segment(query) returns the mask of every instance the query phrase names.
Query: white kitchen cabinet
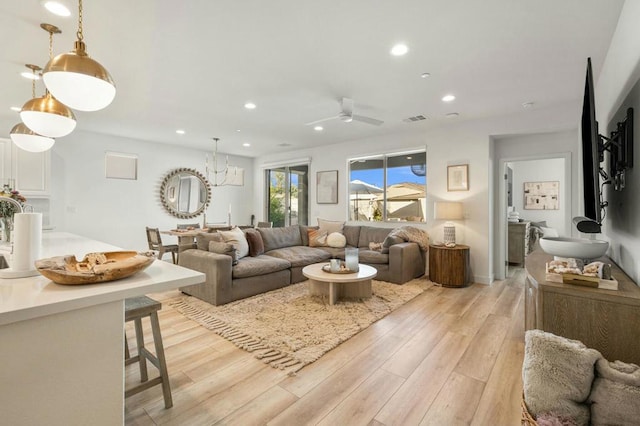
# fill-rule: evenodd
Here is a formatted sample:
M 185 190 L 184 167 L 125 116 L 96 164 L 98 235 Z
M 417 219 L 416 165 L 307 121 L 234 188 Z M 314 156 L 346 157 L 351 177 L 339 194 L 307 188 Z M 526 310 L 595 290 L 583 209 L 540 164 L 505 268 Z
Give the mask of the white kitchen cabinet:
M 12 151 L 12 143 L 10 139 L 0 138 L 0 187 L 5 184 L 9 184 L 11 182 L 9 180 L 13 178 L 11 169 L 12 157 L 11 155 Z
M 48 197 L 50 193 L 50 174 L 51 150 L 43 152 L 36 153 L 25 151 L 13 146 L 12 153 L 12 163 L 13 177 L 15 180 L 15 188 L 26 197 Z

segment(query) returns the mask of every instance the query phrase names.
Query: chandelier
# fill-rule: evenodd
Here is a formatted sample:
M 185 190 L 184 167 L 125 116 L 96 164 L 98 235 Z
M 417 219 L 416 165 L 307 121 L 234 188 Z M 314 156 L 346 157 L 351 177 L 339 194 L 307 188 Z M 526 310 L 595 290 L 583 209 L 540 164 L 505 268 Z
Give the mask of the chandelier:
M 214 148 L 212 156 L 212 169 L 209 165 L 209 154 L 205 154 L 205 164 L 206 176 L 214 187 L 228 185 L 227 181 L 229 177 L 234 176 L 238 174 L 238 167 L 234 166 L 229 166 L 229 160 L 227 154 L 223 169 L 218 169 L 218 162 L 217 158 L 218 154 L 218 146 L 219 138 L 211 138 L 214 142 Z

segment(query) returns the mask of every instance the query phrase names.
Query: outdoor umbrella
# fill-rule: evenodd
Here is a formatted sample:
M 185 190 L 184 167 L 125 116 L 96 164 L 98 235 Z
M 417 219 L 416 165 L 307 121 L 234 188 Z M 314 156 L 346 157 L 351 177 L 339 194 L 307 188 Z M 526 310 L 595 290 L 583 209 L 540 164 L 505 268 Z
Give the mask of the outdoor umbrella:
M 364 182 L 360 180 L 354 180 L 350 182 L 349 189 L 351 193 L 355 193 L 354 208 L 354 219 L 358 221 L 358 206 L 359 194 L 379 194 L 384 192 L 383 189 L 371 184 Z M 366 199 L 369 200 L 369 198 Z

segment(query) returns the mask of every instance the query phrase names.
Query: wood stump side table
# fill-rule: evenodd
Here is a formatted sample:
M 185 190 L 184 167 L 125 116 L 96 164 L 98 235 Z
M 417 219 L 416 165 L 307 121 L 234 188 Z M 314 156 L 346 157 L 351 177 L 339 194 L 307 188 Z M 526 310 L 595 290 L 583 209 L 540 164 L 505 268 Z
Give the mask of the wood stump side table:
M 469 246 L 459 244 L 450 248 L 443 246 L 429 245 L 429 277 L 432 282 L 448 287 L 463 287 L 471 282 L 470 271 L 470 265 Z

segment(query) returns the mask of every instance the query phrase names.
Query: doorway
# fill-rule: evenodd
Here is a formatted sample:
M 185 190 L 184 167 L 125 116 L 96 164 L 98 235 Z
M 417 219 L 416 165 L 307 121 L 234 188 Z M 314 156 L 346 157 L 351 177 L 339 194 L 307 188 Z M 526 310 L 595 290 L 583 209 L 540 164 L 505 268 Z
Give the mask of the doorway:
M 296 225 L 306 225 L 308 222 L 308 165 L 285 166 L 266 170 L 267 196 L 268 203 L 265 209 L 266 213 L 267 221 L 272 222 L 274 227 L 280 227 Z

